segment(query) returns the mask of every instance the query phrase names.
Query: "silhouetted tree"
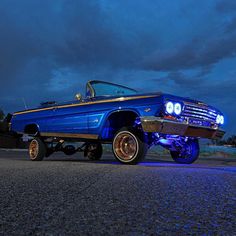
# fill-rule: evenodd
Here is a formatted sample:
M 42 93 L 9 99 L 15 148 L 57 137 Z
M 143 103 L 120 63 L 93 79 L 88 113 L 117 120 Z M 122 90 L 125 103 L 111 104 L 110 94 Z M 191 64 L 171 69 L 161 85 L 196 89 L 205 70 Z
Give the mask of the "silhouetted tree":
M 231 145 L 235 147 L 236 147 L 236 135 L 233 135 L 231 136 L 226 139 L 215 140 L 211 140 L 211 143 L 214 145 Z
M 5 116 L 3 111 L 0 109 L 0 121 L 4 119 Z
M 232 138 L 232 144 L 230 145 L 236 146 L 236 135 L 234 135 L 230 138 Z

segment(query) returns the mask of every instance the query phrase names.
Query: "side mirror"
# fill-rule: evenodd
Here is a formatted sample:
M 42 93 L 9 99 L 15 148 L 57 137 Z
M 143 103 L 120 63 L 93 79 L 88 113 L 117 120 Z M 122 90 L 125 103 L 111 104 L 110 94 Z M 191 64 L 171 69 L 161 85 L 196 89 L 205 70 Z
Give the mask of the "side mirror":
M 82 95 L 79 93 L 75 95 L 75 99 L 79 101 L 82 101 Z

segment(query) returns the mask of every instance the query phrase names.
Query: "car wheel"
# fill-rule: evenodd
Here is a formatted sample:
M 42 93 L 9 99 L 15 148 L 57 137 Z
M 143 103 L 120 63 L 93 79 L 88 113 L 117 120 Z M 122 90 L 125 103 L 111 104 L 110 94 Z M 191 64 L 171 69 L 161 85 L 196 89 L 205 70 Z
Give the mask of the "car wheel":
M 99 142 L 90 142 L 92 143 L 87 143 L 85 147 L 84 154 L 84 156 L 88 158 L 90 160 L 100 160 L 102 156 L 103 152 L 102 144 Z
M 123 128 L 117 132 L 113 140 L 112 146 L 113 152 L 118 161 L 125 164 L 135 164 L 143 160 L 146 154 L 148 149 L 148 145 L 144 142 L 143 138 L 143 134 L 141 132 L 139 133 L 135 130 L 131 128 Z
M 189 139 L 183 146 L 181 150 L 179 151 L 170 151 L 170 153 L 174 161 L 178 163 L 185 164 L 190 164 L 197 160 L 199 156 L 199 149 L 200 151 L 198 140 L 196 139 L 193 140 Z
M 46 154 L 46 147 L 44 143 L 41 139 L 37 138 L 35 138 L 30 142 L 29 147 L 29 155 L 31 160 L 34 161 L 42 161 Z

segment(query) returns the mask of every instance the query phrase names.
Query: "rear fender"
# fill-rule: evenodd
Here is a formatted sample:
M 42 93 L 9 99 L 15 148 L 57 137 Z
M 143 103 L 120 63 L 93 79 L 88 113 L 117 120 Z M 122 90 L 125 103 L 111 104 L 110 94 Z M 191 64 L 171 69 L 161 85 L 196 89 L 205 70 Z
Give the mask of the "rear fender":
M 40 133 L 40 129 L 39 125 L 35 123 L 30 123 L 32 124 L 27 124 L 24 128 L 24 133 L 29 135 L 36 136 Z

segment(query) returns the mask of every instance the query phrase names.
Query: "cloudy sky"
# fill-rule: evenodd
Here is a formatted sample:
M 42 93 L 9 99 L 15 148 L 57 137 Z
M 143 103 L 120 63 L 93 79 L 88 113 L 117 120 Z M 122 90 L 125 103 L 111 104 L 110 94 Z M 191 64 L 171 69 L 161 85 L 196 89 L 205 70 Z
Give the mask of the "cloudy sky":
M 54 100 L 61 101 L 72 100 L 76 92 L 84 92 L 86 81 L 94 79 L 117 82 L 144 91 L 160 91 L 199 99 L 219 108 L 226 114 L 226 129 L 229 134 L 236 134 L 235 115 L 236 81 L 236 0 L 230 0 L 123 0 L 23 0 L 0 0 L 0 106 L 6 113 L 24 109 L 24 99 L 29 107 L 37 106 L 41 101 Z

